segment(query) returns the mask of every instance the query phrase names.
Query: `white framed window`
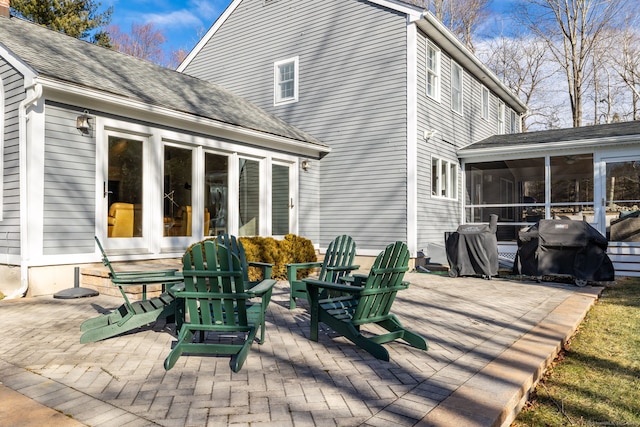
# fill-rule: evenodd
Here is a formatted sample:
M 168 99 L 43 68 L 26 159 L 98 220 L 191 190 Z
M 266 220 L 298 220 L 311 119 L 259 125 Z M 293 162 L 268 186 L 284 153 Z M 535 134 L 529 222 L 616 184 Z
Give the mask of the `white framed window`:
M 296 57 L 274 62 L 274 105 L 279 105 L 298 101 L 298 87 L 299 59 L 296 55 Z
M 516 111 L 511 110 L 510 113 L 510 133 L 515 134 L 513 133 L 517 133 L 517 128 L 518 130 L 517 123 L 517 116 L 515 112 Z
M 461 115 L 463 114 L 463 70 L 461 66 L 454 62 L 451 62 L 451 107 L 453 111 Z
M 497 119 L 497 133 L 500 134 L 504 134 L 505 132 L 505 105 L 503 102 L 499 102 L 498 104 Z
M 427 42 L 426 49 L 426 92 L 427 96 L 437 101 L 440 101 L 440 72 L 441 52 L 435 45 L 430 42 Z
M 451 199 L 457 199 L 458 165 L 454 162 L 435 157 L 432 157 L 432 196 L 437 197 Z
M 483 119 L 488 121 L 489 119 L 489 91 L 487 87 L 482 86 L 481 91 L 481 109 L 482 117 Z

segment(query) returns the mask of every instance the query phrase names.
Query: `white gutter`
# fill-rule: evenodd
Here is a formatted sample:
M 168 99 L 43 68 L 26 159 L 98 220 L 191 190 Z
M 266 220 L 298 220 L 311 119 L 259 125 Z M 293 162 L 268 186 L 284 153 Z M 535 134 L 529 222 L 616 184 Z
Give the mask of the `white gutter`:
M 27 224 L 29 211 L 28 206 L 27 187 L 28 183 L 27 176 L 27 115 L 26 110 L 37 101 L 42 95 L 42 86 L 38 84 L 33 84 L 27 87 L 25 91 L 34 90 L 32 98 L 27 97 L 19 104 L 19 147 L 20 191 L 20 288 L 5 298 L 10 299 L 24 297 L 28 289 L 28 285 L 29 249 L 28 228 Z

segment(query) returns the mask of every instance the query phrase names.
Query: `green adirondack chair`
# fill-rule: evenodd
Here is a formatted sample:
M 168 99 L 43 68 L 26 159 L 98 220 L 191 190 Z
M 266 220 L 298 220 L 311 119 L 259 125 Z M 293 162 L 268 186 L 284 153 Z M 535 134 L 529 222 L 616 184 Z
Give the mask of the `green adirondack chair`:
M 307 288 L 306 284 L 302 280 L 298 278 L 298 270 L 316 268 L 320 268 L 317 279 L 321 281 L 330 282 L 337 282 L 343 277 L 347 276 L 353 271 L 358 269 L 359 265 L 352 265 L 354 259 L 356 254 L 356 245 L 353 239 L 347 235 L 342 235 L 335 238 L 328 246 L 323 262 L 299 263 L 286 264 L 287 270 L 287 275 L 290 286 L 290 300 L 289 309 L 296 309 L 296 298 L 303 298 L 308 301 Z
M 310 298 L 311 322 L 310 340 L 318 341 L 318 323 L 323 322 L 335 331 L 370 353 L 378 359 L 389 361 L 389 353 L 381 344 L 401 338 L 414 347 L 424 350 L 428 349 L 426 340 L 419 335 L 406 329 L 394 315 L 389 313 L 397 292 L 406 289 L 410 283 L 403 281 L 404 274 L 408 270 L 409 252 L 403 241 L 388 245 L 385 250 L 378 255 L 367 277 L 358 275 L 351 284 L 343 284 L 320 281 L 315 279 L 304 279 Z M 374 322 L 388 332 L 373 337 L 363 336 L 360 332 L 361 327 Z M 324 290 L 336 290 L 349 295 L 332 298 L 323 298 Z
M 217 243 L 222 245 L 231 250 L 227 251 L 228 256 L 234 254 L 239 258 L 245 282 L 245 288 L 250 290 L 265 280 L 271 280 L 273 264 L 253 261 L 247 261 L 245 250 L 241 241 L 235 235 L 221 234 L 216 239 Z M 269 290 L 261 294 L 261 298 L 262 312 L 266 312 L 272 293 L 272 286 Z M 248 272 L 250 267 L 254 267 L 262 270 L 262 275 L 263 279 L 255 281 L 250 281 Z M 263 343 L 265 339 L 265 321 L 263 317 L 260 332 L 260 342 Z
M 221 234 L 216 239 L 218 243 L 223 245 L 230 249 L 232 253 L 238 256 L 240 260 L 245 278 L 251 288 L 261 282 L 259 281 L 249 281 L 248 272 L 250 267 L 254 267 L 261 270 L 262 272 L 263 279 L 271 279 L 273 264 L 253 261 L 247 261 L 245 249 L 241 241 L 235 235 Z
M 171 369 L 183 353 L 218 355 L 232 355 L 230 366 L 234 372 L 238 372 L 246 360 L 250 347 L 256 336 L 258 327 L 264 323 L 265 312 L 262 304 L 250 304 L 250 299 L 270 293 L 276 281 L 272 279 L 267 279 L 247 290 L 240 259 L 225 246 L 210 240 L 198 244 L 184 254 L 183 260 L 184 290 L 177 292 L 177 296 L 185 301 L 186 315 L 178 334 L 178 341 L 165 360 L 164 365 L 166 370 Z M 195 342 L 196 333 L 205 336 Z M 235 341 L 230 338 L 235 336 Z
M 80 339 L 81 343 L 93 342 L 112 337 L 155 322 L 159 319 L 173 318 L 176 313 L 176 303 L 175 290 L 181 286 L 183 278 L 177 269 L 147 271 L 115 272 L 98 238 L 94 237 L 102 255 L 103 262 L 109 269 L 109 274 L 113 285 L 117 286 L 124 300 L 123 304 L 113 312 L 83 321 L 80 328 L 83 333 Z M 143 286 L 143 300 L 131 302 L 125 291 L 128 286 Z M 163 292 L 157 297 L 146 299 L 147 285 L 163 285 Z

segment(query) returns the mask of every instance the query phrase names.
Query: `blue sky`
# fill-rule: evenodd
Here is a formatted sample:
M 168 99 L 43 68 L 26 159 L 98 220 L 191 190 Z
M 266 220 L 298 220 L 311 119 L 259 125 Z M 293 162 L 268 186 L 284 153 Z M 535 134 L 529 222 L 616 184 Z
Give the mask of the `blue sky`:
M 231 0 L 181 0 L 177 1 L 163 0 L 99 0 L 104 8 L 111 6 L 114 8 L 111 24 L 119 26 L 122 32 L 130 32 L 132 24 L 140 24 L 153 23 L 156 29 L 161 30 L 167 39 L 164 50 L 168 52 L 182 48 L 189 52 L 231 2 Z
M 161 30 L 167 39 L 164 51 L 169 52 L 179 49 L 183 49 L 189 52 L 231 2 L 231 0 L 179 0 L 175 1 L 165 0 L 99 0 L 104 8 L 114 6 L 112 24 L 118 25 L 123 32 L 129 32 L 133 23 L 138 24 L 153 23 L 156 29 Z M 515 0 L 492 0 L 491 7 L 495 14 L 507 12 Z

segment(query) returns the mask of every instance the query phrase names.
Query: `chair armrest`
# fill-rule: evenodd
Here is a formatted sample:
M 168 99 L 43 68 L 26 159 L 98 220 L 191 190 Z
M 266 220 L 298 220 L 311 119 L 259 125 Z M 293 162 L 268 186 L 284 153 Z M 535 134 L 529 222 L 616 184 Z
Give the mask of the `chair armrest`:
M 361 267 L 358 265 L 352 265 L 348 266 L 332 266 L 325 268 L 329 271 L 345 271 L 347 272 L 357 270 Z
M 322 266 L 322 262 L 310 262 L 308 263 L 299 263 L 285 264 L 287 271 L 287 278 L 290 283 L 298 281 L 297 276 L 297 269 L 307 269 L 318 268 Z
M 163 284 L 178 283 L 184 281 L 183 275 L 177 272 L 177 270 L 170 274 L 164 274 L 157 272 L 136 272 L 139 274 L 127 274 L 117 273 L 116 277 L 111 278 L 113 284 L 120 286 L 133 285 L 158 284 Z
M 313 268 L 317 268 L 322 266 L 322 262 L 311 262 L 307 263 L 297 263 L 285 264 L 288 270 L 290 268 L 295 270 L 300 269 Z
M 251 261 L 247 263 L 247 265 L 252 267 L 263 268 L 273 267 L 274 264 L 272 263 L 259 262 L 255 261 Z
M 315 279 L 307 279 L 309 278 L 301 280 L 306 284 L 308 289 L 310 288 L 334 290 L 353 294 L 361 292 L 364 288 L 360 286 L 346 285 L 337 283 L 327 282 Z
M 245 292 L 257 296 L 263 296 L 266 292 L 270 291 L 277 282 L 275 279 L 265 279 L 260 282 L 256 285 L 250 289 Z
M 339 280 L 344 283 L 348 283 L 353 286 L 362 286 L 362 283 L 366 281 L 368 277 L 368 275 L 364 274 L 353 274 L 353 275 L 341 277 Z

